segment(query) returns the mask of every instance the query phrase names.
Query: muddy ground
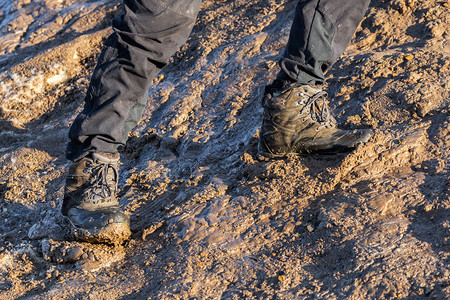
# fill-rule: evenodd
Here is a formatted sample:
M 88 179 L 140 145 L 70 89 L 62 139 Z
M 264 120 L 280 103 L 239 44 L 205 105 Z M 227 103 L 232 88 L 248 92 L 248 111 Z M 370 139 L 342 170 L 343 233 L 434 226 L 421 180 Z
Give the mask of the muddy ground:
M 121 4 L 115 1 L 63 0 L 0 0 L 0 299 L 392 299 L 449 298 L 450 188 L 449 160 L 450 154 L 450 45 L 450 2 L 423 0 L 373 1 L 349 48 L 329 73 L 326 87 L 335 116 L 345 128 L 373 127 L 376 133 L 374 138 L 351 153 L 334 156 L 294 156 L 277 160 L 261 160 L 256 152 L 262 110 L 260 104 L 263 88 L 277 73 L 277 62 L 285 45 L 296 1 L 268 0 L 205 0 L 191 37 L 156 79 L 149 93 L 148 107 L 122 151 L 120 201 L 132 221 L 132 239 L 121 247 L 72 242 L 59 214 L 65 173 L 68 167 L 64 154 L 68 127 L 82 107 L 84 93 L 103 41 L 110 32 L 109 25 Z

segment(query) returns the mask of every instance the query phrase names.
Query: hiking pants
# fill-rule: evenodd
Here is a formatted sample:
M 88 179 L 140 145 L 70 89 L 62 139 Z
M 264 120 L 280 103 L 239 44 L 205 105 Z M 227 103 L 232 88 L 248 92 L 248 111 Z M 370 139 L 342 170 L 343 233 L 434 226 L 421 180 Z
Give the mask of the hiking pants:
M 125 144 L 128 134 L 138 122 L 145 107 L 151 82 L 167 63 L 169 59 L 186 41 L 195 22 L 201 0 L 124 0 L 125 13 L 112 21 L 113 32 L 106 40 L 90 82 L 85 99 L 84 108 L 75 120 L 70 129 L 66 157 L 71 160 L 77 160 L 90 152 L 99 151 L 111 153 L 117 152 L 119 147 Z M 370 0 L 301 0 L 297 6 L 287 46 L 280 64 L 283 75 L 302 84 L 321 84 L 324 80 L 324 74 L 342 54 L 364 15 Z

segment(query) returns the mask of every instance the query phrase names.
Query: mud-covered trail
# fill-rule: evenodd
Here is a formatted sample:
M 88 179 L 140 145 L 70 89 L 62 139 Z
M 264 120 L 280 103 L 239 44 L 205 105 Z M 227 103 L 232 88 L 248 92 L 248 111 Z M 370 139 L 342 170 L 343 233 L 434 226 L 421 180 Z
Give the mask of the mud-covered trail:
M 449 172 L 450 150 L 450 2 L 423 0 L 373 1 L 350 46 L 329 74 L 326 87 L 336 119 L 348 128 L 373 127 L 376 133 L 374 138 L 351 153 L 334 156 L 295 156 L 277 160 L 261 160 L 256 153 L 262 110 L 260 104 L 263 88 L 277 73 L 277 62 L 285 45 L 296 1 L 268 0 L 204 1 L 191 37 L 154 82 L 149 94 L 148 108 L 121 153 L 120 201 L 132 221 L 132 240 L 120 247 L 73 242 L 70 238 L 59 215 L 65 172 L 68 166 L 64 153 L 68 127 L 82 107 L 83 98 L 103 40 L 110 32 L 109 25 L 121 3 L 113 1 L 65 0 L 0 0 L 0 299 L 408 299 L 427 298 L 442 299 L 450 297 L 450 176 Z

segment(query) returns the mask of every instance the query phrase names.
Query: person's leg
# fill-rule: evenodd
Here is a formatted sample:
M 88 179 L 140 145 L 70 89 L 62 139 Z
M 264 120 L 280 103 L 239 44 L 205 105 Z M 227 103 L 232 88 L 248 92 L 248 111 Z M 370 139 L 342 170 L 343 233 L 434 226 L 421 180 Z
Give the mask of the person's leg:
M 118 147 L 126 142 L 128 133 L 138 122 L 147 101 L 149 85 L 158 72 L 163 68 L 169 59 L 187 39 L 194 24 L 201 0 L 125 0 L 125 14 L 113 21 L 114 32 L 107 40 L 91 79 L 86 97 L 83 111 L 78 115 L 69 132 L 70 141 L 67 148 L 66 157 L 73 161 L 69 169 L 61 211 L 68 221 L 75 239 L 92 242 L 121 243 L 130 237 L 129 219 L 119 205 L 116 195 L 119 158 Z
M 125 14 L 112 22 L 114 32 L 107 40 L 91 79 L 90 85 L 87 92 L 83 111 L 79 114 L 71 127 L 69 134 L 70 141 L 68 145 L 66 155 L 68 159 L 75 160 L 91 152 L 103 152 L 112 153 L 117 152 L 118 147 L 126 142 L 128 132 L 135 126 L 141 116 L 147 102 L 149 86 L 152 80 L 167 63 L 169 59 L 187 39 L 195 22 L 201 0 L 124 0 Z
M 326 93 L 316 86 L 322 83 L 325 79 L 324 73 L 332 66 L 344 51 L 368 7 L 369 0 L 305 0 L 298 3 L 288 42 L 283 57 L 280 61 L 281 71 L 274 82 L 266 88 L 265 95 L 262 101 L 264 109 L 263 121 L 260 132 L 259 153 L 269 157 L 277 157 L 292 153 L 329 152 L 347 151 L 359 144 L 367 141 L 373 134 L 373 130 L 344 130 L 338 129 L 335 119 L 331 116 L 326 99 Z
M 309 0 L 307 1 L 300 1 L 297 7 L 284 55 L 280 62 L 281 69 L 291 80 L 303 84 L 316 84 L 323 83 L 325 78 L 324 74 L 332 66 L 345 50 L 364 15 L 371 0 Z

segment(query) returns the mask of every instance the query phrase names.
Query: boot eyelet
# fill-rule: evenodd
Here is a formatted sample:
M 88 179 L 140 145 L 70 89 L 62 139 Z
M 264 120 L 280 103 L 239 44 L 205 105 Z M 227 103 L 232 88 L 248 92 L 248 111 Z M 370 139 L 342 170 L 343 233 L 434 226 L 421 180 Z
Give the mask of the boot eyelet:
M 304 118 L 300 121 L 305 122 L 308 120 L 305 118 Z
M 304 103 L 302 100 L 301 101 L 297 101 L 296 104 L 297 105 L 303 105 Z
M 304 96 L 304 93 L 303 92 L 300 92 L 296 93 L 296 96 Z

